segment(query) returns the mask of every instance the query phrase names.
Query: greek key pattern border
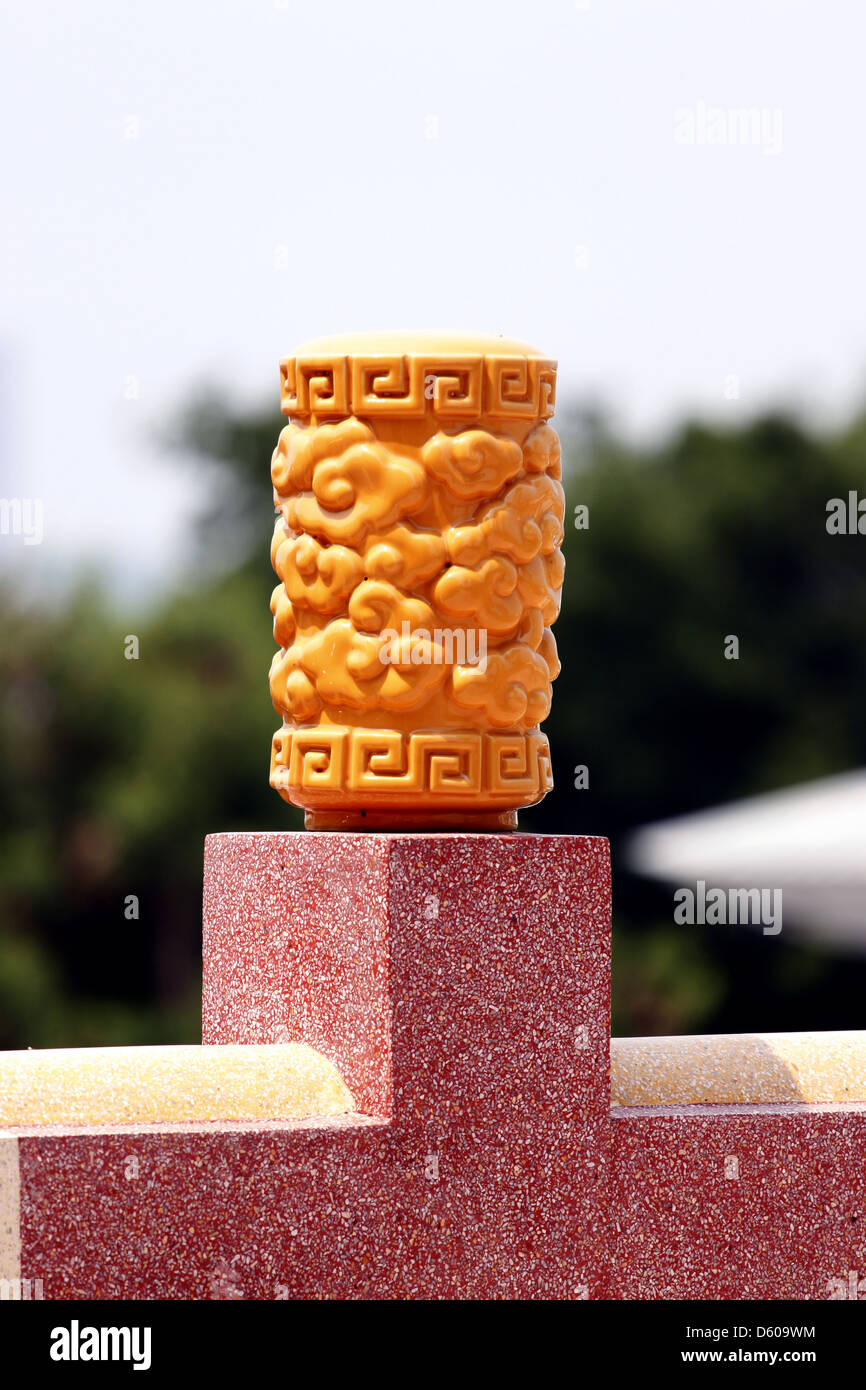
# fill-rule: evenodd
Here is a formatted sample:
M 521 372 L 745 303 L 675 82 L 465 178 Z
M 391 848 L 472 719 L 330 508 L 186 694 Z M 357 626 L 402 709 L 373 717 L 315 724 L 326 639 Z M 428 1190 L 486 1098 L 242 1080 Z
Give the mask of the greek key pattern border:
M 488 418 L 508 420 L 546 420 L 555 413 L 556 364 L 555 360 L 509 355 L 469 354 L 449 356 L 416 354 L 392 355 L 286 357 L 280 362 L 281 410 L 290 418 L 367 417 L 389 416 L 421 419 L 428 413 L 455 421 Z
M 348 793 L 364 797 L 421 795 L 459 802 L 474 799 L 515 807 L 543 797 L 553 786 L 549 746 L 546 735 L 538 731 L 499 734 L 443 730 L 404 732 L 393 730 L 332 726 L 315 728 L 280 728 L 273 737 L 270 784 L 299 803 L 340 803 Z

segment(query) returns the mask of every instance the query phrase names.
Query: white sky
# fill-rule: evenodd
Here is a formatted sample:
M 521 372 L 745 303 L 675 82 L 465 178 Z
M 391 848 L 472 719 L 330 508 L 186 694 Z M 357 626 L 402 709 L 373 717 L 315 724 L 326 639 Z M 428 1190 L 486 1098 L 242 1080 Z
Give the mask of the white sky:
M 43 498 L 45 544 L 0 535 L 0 568 L 29 587 L 84 560 L 106 565 L 119 594 L 143 595 L 173 576 L 193 499 L 189 477 L 151 442 L 196 385 L 221 383 L 237 403 L 277 402 L 277 359 L 296 342 L 333 331 L 400 326 L 490 330 L 529 340 L 560 360 L 560 400 L 573 391 L 609 405 L 622 428 L 639 437 L 666 428 L 687 411 L 729 420 L 781 401 L 824 421 L 856 408 L 866 396 L 866 292 L 864 288 L 864 19 L 856 0 L 731 0 L 486 2 L 223 0 L 74 3 L 4 0 L 0 46 L 0 107 L 3 153 L 0 183 L 0 495 Z M 760 107 L 767 125 L 758 142 L 710 143 L 721 112 Z M 729 374 L 738 377 L 739 400 L 724 398 Z

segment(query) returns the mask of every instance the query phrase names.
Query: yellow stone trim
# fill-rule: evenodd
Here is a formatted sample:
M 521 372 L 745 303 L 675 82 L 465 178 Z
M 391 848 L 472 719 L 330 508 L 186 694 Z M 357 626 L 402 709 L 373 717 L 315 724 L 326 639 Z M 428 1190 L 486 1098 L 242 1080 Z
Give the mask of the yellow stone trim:
M 652 1106 L 701 1104 L 806 1103 L 866 1104 L 866 1031 L 633 1038 L 611 1039 L 611 1103 L 616 1106 Z
M 16 1302 L 20 1297 L 20 1173 L 18 1139 L 14 1135 L 0 1134 L 0 1298 Z
M 0 1052 L 0 1126 L 11 1127 L 152 1124 L 227 1121 L 294 1120 L 351 1113 L 355 1108 L 353 1098 L 333 1063 L 305 1044 L 120 1047 Z M 6 1139 L 0 1138 L 0 1163 L 4 1160 Z M 4 1214 L 0 1208 L 0 1239 Z

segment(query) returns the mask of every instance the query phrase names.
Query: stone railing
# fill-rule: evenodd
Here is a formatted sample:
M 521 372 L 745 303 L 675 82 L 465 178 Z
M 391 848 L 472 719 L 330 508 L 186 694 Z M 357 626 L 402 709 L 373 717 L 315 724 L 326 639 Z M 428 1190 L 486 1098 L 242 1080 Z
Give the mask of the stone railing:
M 866 1292 L 866 1034 L 846 1033 L 609 1040 L 609 879 L 605 841 L 571 837 L 377 834 L 352 838 L 322 833 L 211 836 L 206 856 L 204 1038 L 210 1046 L 5 1054 L 0 1057 L 0 1272 L 6 1296 L 72 1299 L 343 1298 L 843 1299 Z

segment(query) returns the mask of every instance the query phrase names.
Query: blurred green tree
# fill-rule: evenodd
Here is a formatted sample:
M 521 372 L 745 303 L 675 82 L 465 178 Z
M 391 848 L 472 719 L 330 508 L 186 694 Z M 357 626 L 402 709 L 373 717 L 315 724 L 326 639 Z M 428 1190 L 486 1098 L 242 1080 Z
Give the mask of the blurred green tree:
M 565 413 L 568 575 L 557 636 L 563 667 L 547 729 L 554 753 L 555 791 L 521 821 L 536 831 L 607 833 L 614 851 L 614 1027 L 619 1033 L 861 1026 L 866 964 L 757 934 L 674 926 L 670 893 L 628 875 L 617 852 L 623 833 L 640 823 L 866 763 L 866 537 L 827 535 L 827 499 L 866 489 L 866 421 L 824 439 L 779 416 L 728 432 L 690 425 L 659 449 L 628 448 L 609 435 L 599 417 Z M 0 1047 L 195 1040 L 199 1036 L 202 839 L 209 830 L 300 826 L 300 817 L 266 785 L 270 738 L 275 722 L 265 680 L 271 659 L 268 460 L 282 422 L 278 414 L 239 415 L 204 397 L 189 409 L 172 437 L 187 465 L 200 471 L 209 509 L 198 518 L 198 578 L 137 623 L 120 618 L 99 586 L 87 583 L 51 612 L 29 610 L 10 588 L 0 592 L 0 814 Z M 740 661 L 723 660 L 724 637 L 740 636 Z M 131 625 L 140 642 L 137 661 L 123 654 Z M 588 507 L 588 529 L 569 524 L 579 505 Z M 574 788 L 577 765 L 589 769 L 589 788 Z

